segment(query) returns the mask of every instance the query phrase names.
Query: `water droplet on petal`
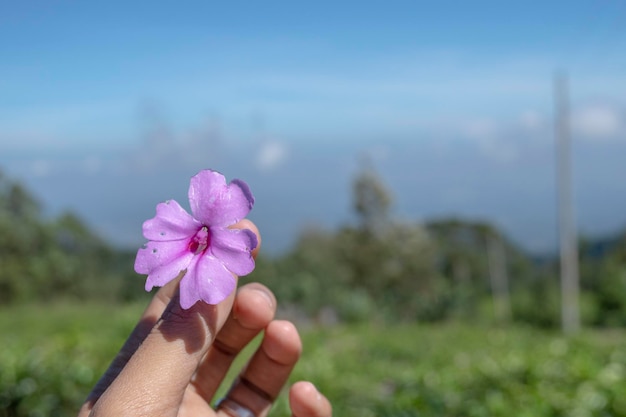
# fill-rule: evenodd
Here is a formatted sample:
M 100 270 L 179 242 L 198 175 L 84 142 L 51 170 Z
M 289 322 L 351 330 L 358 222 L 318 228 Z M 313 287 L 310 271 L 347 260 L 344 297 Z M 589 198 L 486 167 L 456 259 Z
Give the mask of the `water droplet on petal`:
M 169 205 L 171 201 L 172 200 L 167 200 L 166 199 L 165 204 Z
M 147 249 L 148 246 L 147 243 L 145 243 L 142 245 L 142 249 Z
M 161 233 L 160 231 L 160 236 L 165 236 L 166 234 L 166 232 L 162 231 Z
M 157 249 L 155 248 L 153 249 L 152 250 L 153 255 L 154 254 L 157 253 Z

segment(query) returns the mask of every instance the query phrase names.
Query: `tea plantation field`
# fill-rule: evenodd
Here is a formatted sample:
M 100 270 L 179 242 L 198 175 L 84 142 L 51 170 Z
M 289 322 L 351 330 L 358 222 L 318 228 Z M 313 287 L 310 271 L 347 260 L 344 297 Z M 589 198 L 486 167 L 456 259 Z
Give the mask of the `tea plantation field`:
M 310 379 L 332 400 L 336 417 L 394 416 L 469 416 L 626 416 L 626 330 L 586 330 L 574 338 L 564 338 L 559 333 L 524 327 L 494 327 L 456 323 L 435 325 L 365 325 L 302 329 L 305 351 L 292 379 Z M 54 305 L 33 307 L 24 306 L 0 309 L 0 416 L 72 416 L 129 333 L 143 306 Z M 285 396 L 277 401 L 271 416 L 288 416 Z

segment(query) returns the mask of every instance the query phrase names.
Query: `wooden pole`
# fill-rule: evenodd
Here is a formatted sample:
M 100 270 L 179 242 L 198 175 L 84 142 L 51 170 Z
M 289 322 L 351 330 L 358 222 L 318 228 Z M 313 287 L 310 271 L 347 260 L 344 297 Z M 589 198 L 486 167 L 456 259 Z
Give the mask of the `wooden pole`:
M 571 334 L 577 332 L 580 328 L 579 295 L 579 278 L 578 259 L 577 236 L 573 206 L 571 167 L 571 149 L 569 123 L 568 88 L 567 77 L 563 74 L 557 74 L 554 83 L 555 88 L 556 140 L 558 211 L 560 243 L 560 267 L 562 302 L 562 328 L 565 334 Z
M 494 314 L 496 321 L 501 323 L 508 322 L 511 318 L 511 308 L 505 250 L 501 237 L 497 236 L 489 236 L 487 239 L 487 247 L 489 271 L 491 283 Z

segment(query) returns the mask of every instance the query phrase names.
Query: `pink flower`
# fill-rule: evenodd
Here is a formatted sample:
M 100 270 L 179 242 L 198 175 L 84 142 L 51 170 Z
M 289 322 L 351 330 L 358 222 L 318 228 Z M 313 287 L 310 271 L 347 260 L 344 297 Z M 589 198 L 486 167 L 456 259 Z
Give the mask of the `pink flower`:
M 247 184 L 239 180 L 233 180 L 229 185 L 222 174 L 209 170 L 202 170 L 191 179 L 188 195 L 193 216 L 189 214 L 173 199 L 156 206 L 156 216 L 143 223 L 143 236 L 150 241 L 139 249 L 135 261 L 135 272 L 148 275 L 144 289 L 149 292 L 154 286 L 163 286 L 181 274 L 180 289 L 180 304 L 183 309 L 188 309 L 200 300 L 210 304 L 219 304 L 236 288 L 235 274 L 239 276 L 251 273 L 256 264 L 250 252 L 257 246 L 257 237 L 252 231 L 245 229 L 240 230 L 227 228 L 245 217 L 253 207 L 254 199 Z

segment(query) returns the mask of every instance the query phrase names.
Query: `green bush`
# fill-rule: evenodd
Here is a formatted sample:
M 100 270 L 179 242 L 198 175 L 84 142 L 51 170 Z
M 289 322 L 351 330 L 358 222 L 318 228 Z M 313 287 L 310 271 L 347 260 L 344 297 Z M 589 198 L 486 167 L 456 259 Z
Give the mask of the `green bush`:
M 307 353 L 296 377 L 312 379 L 332 400 L 337 415 L 346 416 L 534 416 L 626 416 L 626 402 L 623 395 L 626 390 L 626 335 L 623 331 L 585 332 L 574 338 L 564 338 L 557 333 L 521 327 L 499 328 L 453 324 L 423 326 L 415 325 L 342 327 L 306 335 Z
M 517 326 L 493 327 L 457 323 L 376 325 L 364 324 L 311 329 L 303 332 L 304 352 L 291 380 L 310 380 L 331 399 L 337 416 L 423 416 L 451 417 L 498 416 L 626 416 L 626 334 L 623 330 L 585 331 L 573 338 L 566 338 L 555 332 Z M 0 311 L 0 417 L 74 416 L 80 405 L 130 332 L 143 307 L 140 303 L 123 307 L 99 305 L 20 306 Z M 289 416 L 286 395 L 281 395 L 271 415 L 275 417 Z

